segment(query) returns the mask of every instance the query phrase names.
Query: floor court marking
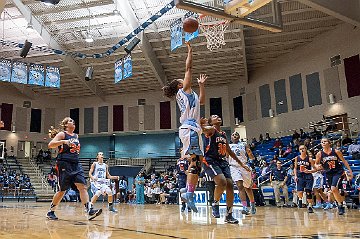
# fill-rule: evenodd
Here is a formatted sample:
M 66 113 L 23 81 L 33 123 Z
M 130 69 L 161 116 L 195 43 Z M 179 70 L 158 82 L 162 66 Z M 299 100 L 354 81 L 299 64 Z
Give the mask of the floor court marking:
M 180 237 L 171 235 L 161 234 L 159 233 L 142 231 L 133 229 L 125 228 L 110 226 L 105 226 L 107 227 L 113 229 L 113 231 L 126 231 L 130 232 L 146 234 L 164 237 L 180 239 L 188 239 L 185 237 Z M 71 223 L 74 225 L 78 226 L 89 225 L 86 223 L 81 221 L 77 221 L 66 219 L 61 219 L 53 221 L 63 221 Z M 22 213 L 25 214 L 33 216 L 43 218 L 48 221 L 52 221 L 45 218 L 47 217 L 31 213 L 25 212 Z M 101 227 L 105 225 L 95 223 L 96 221 L 89 221 L 90 224 Z

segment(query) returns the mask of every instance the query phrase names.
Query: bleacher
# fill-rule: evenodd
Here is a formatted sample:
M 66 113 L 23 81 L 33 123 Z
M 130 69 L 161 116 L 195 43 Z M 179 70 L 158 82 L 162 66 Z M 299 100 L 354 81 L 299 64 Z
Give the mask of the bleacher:
M 17 157 L 10 156 L 3 159 L 0 165 L 1 171 L 0 179 L 1 177 L 0 184 L 0 199 L 3 203 L 4 200 L 10 200 L 25 201 L 25 199 L 35 199 L 34 189 L 31 185 L 30 178 L 27 180 L 22 178 L 25 176 L 23 172 L 22 166 L 16 158 Z

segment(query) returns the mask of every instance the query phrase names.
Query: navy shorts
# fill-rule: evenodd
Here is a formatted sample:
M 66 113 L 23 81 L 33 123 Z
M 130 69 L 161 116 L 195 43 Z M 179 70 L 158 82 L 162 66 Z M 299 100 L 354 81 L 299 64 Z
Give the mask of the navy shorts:
M 179 189 L 186 188 L 187 179 L 187 175 L 179 174 L 178 177 L 178 187 Z
M 311 190 L 312 190 L 313 186 L 313 178 L 312 174 L 307 175 L 298 177 L 297 186 L 297 191 L 301 191 L 302 192 L 306 190 L 306 189 Z
M 227 178 L 232 179 L 230 169 L 229 163 L 225 160 L 219 160 L 206 157 L 203 161 L 203 166 L 205 173 L 213 179 L 214 179 L 214 177 L 220 174 L 223 174 L 225 178 Z
M 76 162 L 68 162 L 61 160 L 63 161 L 57 161 L 57 165 L 56 166 L 58 173 L 58 182 L 60 190 L 61 191 L 65 191 L 71 187 L 73 183 L 80 183 L 85 185 L 87 184 L 82 166 L 80 163 Z
M 339 188 L 340 185 L 341 187 L 341 182 L 345 176 L 344 171 L 338 171 L 340 172 L 330 173 L 326 173 L 326 178 L 328 186 L 329 187 L 331 188 L 333 186 Z

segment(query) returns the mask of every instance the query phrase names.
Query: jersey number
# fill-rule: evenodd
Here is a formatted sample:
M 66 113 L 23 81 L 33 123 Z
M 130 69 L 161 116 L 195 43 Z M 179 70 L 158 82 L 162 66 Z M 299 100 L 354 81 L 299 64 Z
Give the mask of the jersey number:
M 219 143 L 218 146 L 218 151 L 219 155 L 226 155 L 226 144 Z
M 328 164 L 329 169 L 334 169 L 335 167 L 335 161 L 329 161 L 327 162 Z
M 74 144 L 76 143 L 72 143 L 68 146 L 70 146 L 70 152 L 73 153 L 78 153 L 79 155 L 80 149 L 80 144 L 78 145 Z

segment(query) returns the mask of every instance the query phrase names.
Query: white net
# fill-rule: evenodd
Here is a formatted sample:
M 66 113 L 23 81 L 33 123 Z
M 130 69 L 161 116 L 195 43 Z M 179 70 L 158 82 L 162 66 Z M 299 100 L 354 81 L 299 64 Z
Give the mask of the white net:
M 199 18 L 200 28 L 201 30 L 204 34 L 207 40 L 207 48 L 211 51 L 221 48 L 222 48 L 222 46 L 226 44 L 224 36 L 225 31 L 228 27 L 229 23 L 229 21 L 222 21 L 215 24 L 208 24 L 204 22 L 204 18 Z

